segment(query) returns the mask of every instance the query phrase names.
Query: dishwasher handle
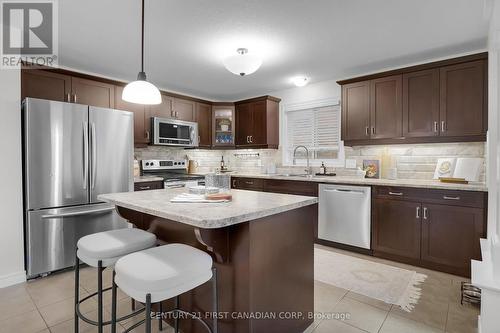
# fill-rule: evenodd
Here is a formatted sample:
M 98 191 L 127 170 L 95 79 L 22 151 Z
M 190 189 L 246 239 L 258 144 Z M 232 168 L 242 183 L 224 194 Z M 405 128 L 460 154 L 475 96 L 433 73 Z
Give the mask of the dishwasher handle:
M 365 194 L 365 192 L 360 190 L 356 190 L 346 189 L 339 188 L 335 189 L 325 189 L 322 191 L 329 192 L 337 192 L 350 193 L 361 194 Z

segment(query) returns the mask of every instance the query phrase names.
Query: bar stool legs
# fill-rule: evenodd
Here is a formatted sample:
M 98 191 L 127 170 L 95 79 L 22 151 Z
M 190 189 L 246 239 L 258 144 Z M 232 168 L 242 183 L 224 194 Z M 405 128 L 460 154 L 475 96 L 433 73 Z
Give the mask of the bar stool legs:
M 77 255 L 77 251 L 75 251 L 75 299 L 74 320 L 74 333 L 79 333 L 79 318 L 77 312 L 77 306 L 79 298 L 79 269 L 80 261 Z
M 175 312 L 174 319 L 174 332 L 177 333 L 179 332 L 179 313 L 177 312 Z M 177 296 L 175 297 L 174 306 L 175 310 L 179 310 L 180 304 L 180 300 L 179 296 Z
M 111 329 L 111 333 L 116 333 L 116 321 L 113 319 L 116 319 L 117 305 L 117 286 L 114 281 L 114 280 L 116 273 L 113 269 L 112 278 L 112 310 L 111 308 L 112 316 Z
M 146 297 L 146 307 L 145 328 L 145 332 L 147 333 L 151 333 L 151 294 L 147 294 Z
M 212 270 L 213 274 L 212 279 L 212 291 L 213 309 L 214 313 L 213 314 L 213 322 L 212 333 L 218 333 L 218 298 L 217 277 L 217 271 L 215 267 L 213 267 Z
M 98 315 L 98 333 L 103 333 L 103 302 L 102 279 L 102 275 L 103 269 L 101 260 L 99 260 L 98 263 Z

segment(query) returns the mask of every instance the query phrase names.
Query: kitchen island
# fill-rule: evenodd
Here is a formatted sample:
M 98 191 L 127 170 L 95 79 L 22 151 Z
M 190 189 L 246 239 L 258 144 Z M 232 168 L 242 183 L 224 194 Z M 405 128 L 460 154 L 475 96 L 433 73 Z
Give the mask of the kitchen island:
M 171 203 L 170 199 L 186 190 L 183 189 L 102 194 L 99 199 L 116 205 L 119 214 L 139 228 L 153 232 L 160 241 L 167 243 L 184 243 L 205 251 L 212 256 L 218 271 L 219 333 L 268 332 L 301 333 L 313 322 L 314 300 L 314 284 L 313 259 L 314 227 L 317 217 L 317 198 L 313 197 L 239 190 L 232 190 L 233 201 L 225 203 Z M 213 310 L 211 306 L 211 287 L 209 283 L 181 296 L 180 305 L 184 310 L 199 313 L 209 321 Z M 181 320 L 180 328 L 184 332 L 206 332 L 200 324 L 191 320 Z M 173 303 L 165 302 L 164 309 L 171 307 Z

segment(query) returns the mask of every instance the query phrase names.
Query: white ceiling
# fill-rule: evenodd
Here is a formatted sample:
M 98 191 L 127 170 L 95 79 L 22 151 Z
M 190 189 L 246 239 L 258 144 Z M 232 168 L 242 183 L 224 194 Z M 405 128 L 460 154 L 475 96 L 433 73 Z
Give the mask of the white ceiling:
M 289 79 L 295 75 L 307 74 L 313 82 L 344 78 L 378 70 L 486 48 L 489 16 L 485 12 L 483 0 L 146 0 L 146 70 L 149 80 L 162 88 L 214 100 L 235 100 L 293 87 Z M 135 80 L 140 65 L 140 0 L 59 0 L 59 65 L 126 80 Z M 261 54 L 264 62 L 260 70 L 248 77 L 237 77 L 222 66 L 222 59 L 239 47 L 246 47 Z

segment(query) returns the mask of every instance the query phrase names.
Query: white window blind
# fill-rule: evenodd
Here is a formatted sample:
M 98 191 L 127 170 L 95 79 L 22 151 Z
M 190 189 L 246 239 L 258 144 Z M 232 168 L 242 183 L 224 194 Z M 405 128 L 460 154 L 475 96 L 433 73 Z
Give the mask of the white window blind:
M 311 153 L 311 158 L 321 158 L 327 152 L 338 152 L 340 145 L 340 108 L 338 104 L 331 106 L 327 106 L 314 108 L 290 111 L 286 112 L 286 133 L 287 153 L 292 155 L 295 147 L 302 145 L 307 147 Z

